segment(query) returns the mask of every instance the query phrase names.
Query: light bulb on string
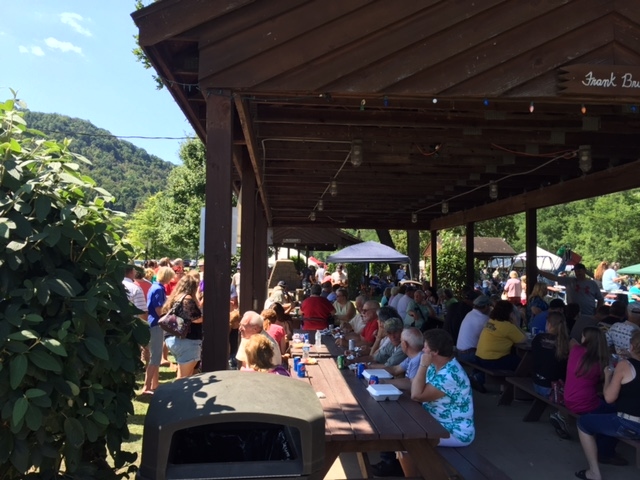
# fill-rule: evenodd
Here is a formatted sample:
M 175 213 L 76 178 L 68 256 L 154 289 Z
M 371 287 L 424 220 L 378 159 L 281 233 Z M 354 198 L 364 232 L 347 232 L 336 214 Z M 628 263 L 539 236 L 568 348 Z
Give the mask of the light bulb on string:
M 366 100 L 364 99 L 362 99 L 360 103 L 360 111 L 364 111 L 365 110 Z
M 362 164 L 363 158 L 363 151 L 362 140 L 358 139 L 353 139 L 352 144 L 350 158 L 351 162 L 354 167 L 358 167 Z
M 416 213 L 412 213 L 411 216 L 411 223 L 416 224 L 418 220 L 417 215 Z
M 443 214 L 447 214 L 449 211 L 449 205 L 447 201 L 443 201 L 445 202 L 442 202 L 442 212 Z
M 329 191 L 330 191 L 331 196 L 335 197 L 338 193 L 338 189 L 337 182 L 334 180 L 333 179 L 330 183 Z
M 534 102 L 532 101 L 530 102 L 529 111 L 531 113 L 533 113 L 535 108 L 534 106 Z
M 309 216 L 310 221 L 314 222 L 316 219 L 316 213 L 313 211 L 312 211 Z
M 494 200 L 498 198 L 498 186 L 495 182 L 491 181 L 489 185 L 489 197 Z
M 587 111 L 587 109 L 585 105 L 583 103 L 581 106 L 581 111 L 582 115 L 586 115 Z
M 433 98 L 432 101 L 433 104 L 437 104 L 438 103 L 438 99 L 437 98 Z
M 579 167 L 582 172 L 586 174 L 587 172 L 591 170 L 592 166 L 592 162 L 591 145 L 580 145 L 578 152 L 579 163 Z
M 317 209 L 318 211 L 322 211 L 324 210 L 324 206 L 323 201 L 324 200 L 320 199 L 317 204 Z

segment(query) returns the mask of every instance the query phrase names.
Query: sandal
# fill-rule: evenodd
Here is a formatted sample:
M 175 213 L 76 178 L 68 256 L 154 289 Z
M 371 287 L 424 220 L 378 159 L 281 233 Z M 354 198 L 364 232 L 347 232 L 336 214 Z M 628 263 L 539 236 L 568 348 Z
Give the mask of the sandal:
M 581 470 L 576 472 L 575 471 L 575 476 L 583 480 L 593 480 L 586 476 L 586 474 L 587 470 Z

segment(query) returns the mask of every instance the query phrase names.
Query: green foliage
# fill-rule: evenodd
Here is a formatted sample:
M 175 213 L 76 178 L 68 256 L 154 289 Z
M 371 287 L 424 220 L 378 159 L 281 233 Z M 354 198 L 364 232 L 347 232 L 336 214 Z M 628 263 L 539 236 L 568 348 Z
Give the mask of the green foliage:
M 360 292 L 361 283 L 365 270 L 365 264 L 361 263 L 351 263 L 345 265 L 348 280 L 348 284 L 347 288 L 348 292 L 348 299 L 355 299 Z
M 133 411 L 132 400 L 136 386 L 135 375 L 141 368 L 139 346 L 148 342 L 148 326 L 134 316 L 134 308 L 128 301 L 121 282 L 130 252 L 121 242 L 121 233 L 107 205 L 112 196 L 83 173 L 80 164 L 89 164 L 87 159 L 68 150 L 68 141 L 57 143 L 26 127 L 26 122 L 13 99 L 0 104 L 0 400 L 2 422 L 0 426 L 0 479 L 29 478 L 122 478 L 126 473 L 116 473 L 135 460 L 137 455 L 121 451 L 121 442 L 128 437 L 127 418 Z M 110 468 L 105 461 L 108 452 L 116 469 Z
M 87 121 L 56 114 L 50 114 L 28 111 L 24 118 L 30 126 L 61 142 L 66 138 L 73 138 L 72 148 L 75 152 L 93 160 L 90 164 L 80 164 L 80 171 L 91 176 L 100 185 L 113 194 L 116 200 L 107 204 L 110 208 L 128 213 L 132 212 L 148 197 L 166 188 L 167 177 L 174 167 L 171 163 L 152 155 L 128 142 L 115 138 L 107 131 L 96 127 Z
M 444 230 L 439 232 L 439 237 L 441 246 L 437 254 L 437 265 L 438 287 L 449 288 L 455 292 L 459 292 L 465 284 L 466 276 L 466 259 L 465 248 L 459 236 L 452 231 Z M 426 271 L 430 271 L 430 267 L 426 266 Z

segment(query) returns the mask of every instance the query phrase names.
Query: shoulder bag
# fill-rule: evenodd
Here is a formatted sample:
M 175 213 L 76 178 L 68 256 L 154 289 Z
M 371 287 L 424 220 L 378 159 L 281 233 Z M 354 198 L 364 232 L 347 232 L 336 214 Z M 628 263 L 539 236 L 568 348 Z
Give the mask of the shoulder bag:
M 177 314 L 178 308 L 181 310 L 182 304 L 186 295 L 184 295 L 180 301 L 175 303 L 167 313 L 159 319 L 158 324 L 164 331 L 173 336 L 184 339 L 189 333 L 191 321 L 183 318 Z

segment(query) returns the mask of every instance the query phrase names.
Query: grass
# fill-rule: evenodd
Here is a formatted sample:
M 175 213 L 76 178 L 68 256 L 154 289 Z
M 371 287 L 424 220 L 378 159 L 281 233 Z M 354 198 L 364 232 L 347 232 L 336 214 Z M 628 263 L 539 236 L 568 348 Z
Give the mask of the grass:
M 134 415 L 130 416 L 128 422 L 128 426 L 130 434 L 130 439 L 122 444 L 122 450 L 137 453 L 138 457 L 135 463 L 138 467 L 140 465 L 142 449 L 142 443 L 144 427 L 144 421 L 152 396 L 148 395 L 143 396 L 139 395 L 134 400 Z M 171 382 L 176 378 L 176 371 L 168 367 L 161 367 L 159 375 L 160 384 Z M 141 387 L 144 382 L 144 374 L 140 374 L 137 382 Z M 134 478 L 134 475 L 129 478 Z

